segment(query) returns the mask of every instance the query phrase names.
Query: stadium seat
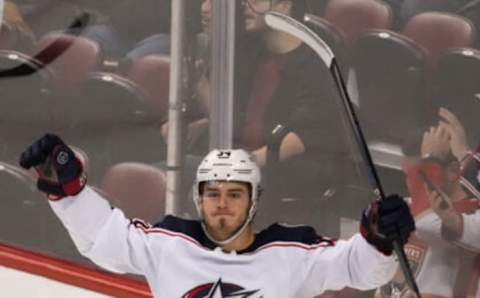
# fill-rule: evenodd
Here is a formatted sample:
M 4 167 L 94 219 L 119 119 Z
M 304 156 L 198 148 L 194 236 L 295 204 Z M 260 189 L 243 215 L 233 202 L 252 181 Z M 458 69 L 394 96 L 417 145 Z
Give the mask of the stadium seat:
M 347 45 L 353 45 L 360 34 L 369 29 L 389 29 L 392 24 L 392 13 L 390 7 L 384 2 L 376 0 L 330 0 L 327 5 L 325 11 L 324 18 L 342 31 Z
M 478 117 L 476 111 L 480 111 L 480 86 L 479 82 L 480 74 L 480 51 L 472 48 L 458 48 L 449 50 L 439 56 L 435 71 L 430 81 L 431 98 L 432 98 L 430 114 L 434 117 L 433 121 L 437 120 L 437 112 L 439 107 L 445 107 L 453 112 L 459 119 L 466 128 L 471 144 L 477 144 L 480 131 L 478 123 Z
M 424 73 L 425 55 L 421 48 L 413 41 L 395 32 L 384 30 L 372 30 L 362 35 L 351 50 L 352 65 L 355 71 L 360 104 L 360 120 L 365 126 L 365 131 L 369 141 L 376 140 L 398 144 L 402 144 L 413 130 L 417 129 L 422 120 L 424 109 L 423 101 L 425 94 L 425 82 Z
M 120 162 L 129 161 L 151 162 L 161 160 L 164 152 L 164 144 L 160 135 L 160 124 L 151 112 L 151 108 L 142 91 L 135 83 L 119 75 L 101 72 L 91 74 L 81 86 L 81 92 L 77 95 L 63 97 L 63 103 L 59 102 L 58 106 L 64 110 L 64 135 L 76 146 L 84 149 L 90 157 L 92 170 L 91 178 L 93 182 L 97 181 L 108 167 Z
M 147 100 L 151 101 L 153 109 L 159 120 L 163 122 L 167 118 L 169 97 L 170 58 L 169 57 L 157 55 L 150 55 L 141 58 L 133 62 L 127 73 L 127 77 L 136 83 L 142 90 L 146 96 Z
M 166 175 L 160 170 L 150 165 L 139 163 L 121 163 L 110 168 L 106 173 L 102 180 L 100 188 L 105 194 L 112 205 L 118 207 L 125 212 L 126 216 L 130 218 L 138 218 L 154 224 L 159 221 L 165 212 Z
M 402 32 L 406 36 L 410 38 L 424 48 L 428 54 L 428 62 L 430 66 L 433 66 L 441 53 L 445 50 L 450 48 L 469 47 L 473 45 L 476 33 L 473 24 L 467 19 L 461 16 L 453 14 L 441 12 L 426 12 L 417 15 L 408 20 Z
M 35 50 L 35 58 L 51 68 L 54 74 L 53 83 L 56 90 L 61 93 L 69 93 L 77 91 L 82 82 L 87 78 L 89 73 L 95 71 L 100 64 L 101 58 L 100 47 L 93 41 L 86 38 L 60 33 L 51 33 L 40 39 L 36 45 Z
M 120 75 L 103 72 L 96 72 L 90 74 L 86 79 L 81 86 L 81 93 L 80 98 L 74 98 L 80 100 L 77 102 L 70 102 L 70 107 L 71 119 L 90 125 L 98 129 L 105 129 L 122 126 L 128 126 L 146 121 L 147 112 L 145 95 L 135 83 Z

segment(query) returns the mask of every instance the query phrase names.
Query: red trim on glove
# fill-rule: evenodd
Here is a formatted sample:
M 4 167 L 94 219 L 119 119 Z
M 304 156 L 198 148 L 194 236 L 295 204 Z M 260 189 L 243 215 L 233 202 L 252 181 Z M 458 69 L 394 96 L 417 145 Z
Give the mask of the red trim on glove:
M 66 195 L 71 196 L 72 196 L 76 195 L 82 191 L 86 184 L 87 179 L 86 175 L 83 171 L 83 164 L 82 167 L 82 173 L 76 180 L 63 184 L 62 187 Z

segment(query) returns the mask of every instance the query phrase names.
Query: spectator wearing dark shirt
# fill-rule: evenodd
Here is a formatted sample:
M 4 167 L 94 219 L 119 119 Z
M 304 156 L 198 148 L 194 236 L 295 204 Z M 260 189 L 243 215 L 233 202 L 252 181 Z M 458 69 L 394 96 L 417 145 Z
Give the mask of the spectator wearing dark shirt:
M 328 70 L 314 52 L 295 37 L 269 28 L 263 20 L 265 11 L 274 10 L 300 19 L 305 12 L 305 2 L 284 0 L 252 0 L 244 2 L 246 36 L 242 50 L 237 50 L 238 55 L 236 67 L 241 67 L 244 71 L 237 71 L 237 78 L 243 74 L 242 80 L 238 80 L 236 85 L 241 87 L 235 95 L 234 136 L 234 147 L 241 147 L 253 152 L 266 174 L 270 192 L 264 194 L 263 202 L 275 209 L 268 214 L 295 222 L 315 221 L 327 231 L 321 231 L 333 235 L 338 233 L 338 227 L 333 224 L 321 225 L 320 220 L 329 221 L 333 217 L 338 218 L 330 207 L 325 206 L 325 216 L 318 216 L 318 208 L 312 218 L 308 219 L 308 210 L 312 210 L 312 204 L 320 204 L 320 198 L 341 179 L 344 184 L 346 177 L 345 164 L 348 149 L 344 140 L 346 132 L 342 129 L 341 115 L 337 108 L 338 95 Z M 203 97 L 201 104 L 206 116 L 190 124 L 187 135 L 202 135 L 198 133 L 202 126 L 207 133 L 209 102 L 209 80 L 208 75 L 203 78 L 201 86 Z M 299 196 L 298 204 L 299 210 L 288 212 L 293 215 L 289 220 L 281 210 L 281 203 L 274 199 Z M 205 134 L 198 138 L 192 148 L 197 148 L 209 141 Z M 210 0 L 204 0 L 202 17 L 208 22 L 208 11 Z M 269 171 L 273 171 L 280 180 L 269 179 Z M 308 191 L 299 195 L 297 189 L 304 189 Z M 276 133 L 279 127 L 283 128 L 281 133 Z M 268 160 L 267 168 L 267 155 L 273 160 Z

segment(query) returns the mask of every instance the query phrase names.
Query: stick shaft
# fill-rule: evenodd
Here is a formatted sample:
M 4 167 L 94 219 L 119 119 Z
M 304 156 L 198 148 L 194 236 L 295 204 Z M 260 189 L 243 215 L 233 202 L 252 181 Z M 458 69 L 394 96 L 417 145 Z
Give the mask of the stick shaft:
M 343 78 L 339 67 L 334 57 L 331 65 L 330 70 L 340 93 L 341 93 L 342 105 L 349 120 L 350 125 L 362 155 L 366 163 L 371 184 L 375 187 L 375 190 L 381 199 L 385 199 L 385 193 L 382 186 L 381 181 L 375 167 L 373 160 L 369 151 L 367 142 L 362 130 L 352 102 L 349 96 L 344 79 Z M 406 281 L 409 287 L 413 292 L 416 297 L 421 297 L 420 293 L 407 258 L 402 245 L 397 240 L 393 242 L 393 246 Z

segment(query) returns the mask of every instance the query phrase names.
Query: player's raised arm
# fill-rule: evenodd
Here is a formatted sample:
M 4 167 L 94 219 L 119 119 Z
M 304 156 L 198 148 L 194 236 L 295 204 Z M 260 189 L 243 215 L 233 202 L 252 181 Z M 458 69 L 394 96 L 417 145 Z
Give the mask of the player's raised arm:
M 385 200 L 373 202 L 363 213 L 360 230 L 360 234 L 355 235 L 347 241 L 340 240 L 333 245 L 325 248 L 312 251 L 313 256 L 307 259 L 307 266 L 305 266 L 307 276 L 306 281 L 320 293 L 326 290 L 338 290 L 348 287 L 365 290 L 376 288 L 390 281 L 397 269 L 398 264 L 393 253 L 393 241 L 398 240 L 403 244 L 407 242 L 408 238 L 415 227 L 414 221 L 408 206 L 400 196 L 392 195 Z
M 150 261 L 150 256 L 146 248 L 148 239 L 147 235 L 137 228 L 124 215 L 122 211 L 111 207 L 108 202 L 97 193 L 86 185 L 86 176 L 83 163 L 75 154 L 57 135 L 47 134 L 37 140 L 22 153 L 19 161 L 21 166 L 26 169 L 35 168 L 38 174 L 37 186 L 40 191 L 46 193 L 52 208 L 68 231 L 80 252 L 101 266 L 116 272 L 125 272 L 143 274 Z

